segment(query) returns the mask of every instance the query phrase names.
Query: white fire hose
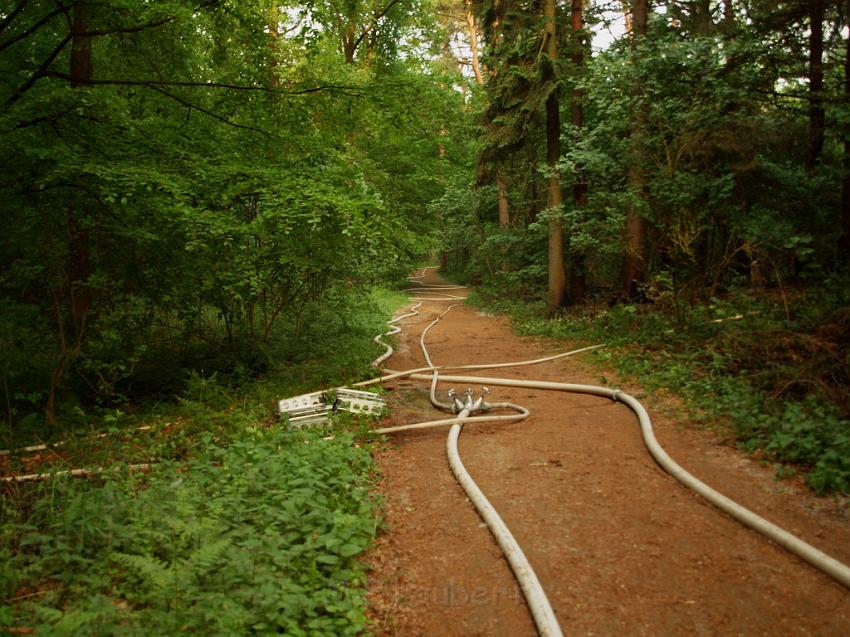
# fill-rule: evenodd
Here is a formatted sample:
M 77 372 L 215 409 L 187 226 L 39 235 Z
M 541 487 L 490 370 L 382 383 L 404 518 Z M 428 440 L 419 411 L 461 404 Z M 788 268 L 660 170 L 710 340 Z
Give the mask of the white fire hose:
M 651 420 L 646 410 L 638 400 L 620 390 L 597 386 L 535 380 L 459 375 L 441 375 L 443 381 L 550 390 L 597 395 L 621 402 L 637 415 L 645 445 L 656 462 L 673 477 L 743 524 L 759 532 L 850 589 L 850 568 L 816 548 L 723 495 L 696 478 L 672 460 L 655 438 Z M 500 545 L 522 589 L 540 635 L 547 637 L 563 635 L 545 593 L 528 561 L 506 525 L 467 472 L 459 456 L 457 445 L 462 423 L 519 421 L 529 416 L 528 410 L 518 405 L 500 403 L 491 405 L 484 404 L 485 409 L 501 407 L 516 410 L 517 414 L 472 416 L 466 408 L 452 418 L 378 429 L 375 433 L 386 433 L 451 425 L 447 446 L 450 465 L 457 479 Z M 430 393 L 432 404 L 447 411 L 451 406 L 436 400 L 436 390 L 439 370 L 466 370 L 526 366 L 552 361 L 603 346 L 598 345 L 538 359 L 507 363 L 435 367 L 425 344 L 426 333 L 458 303 L 448 308 L 426 327 L 419 342 L 428 367 L 404 371 L 386 370 L 388 374 L 357 384 L 363 386 L 399 378 L 431 380 Z M 438 294 L 444 298 L 415 296 L 418 303 L 411 312 L 394 319 L 391 324 L 413 315 L 424 300 L 442 301 L 457 300 L 463 298 L 440 292 L 449 289 L 459 289 L 463 286 L 427 286 L 416 279 L 424 277 L 424 274 L 410 279 L 421 287 L 408 289 L 416 293 Z M 392 348 L 379 337 L 374 340 L 387 348 L 387 352 L 376 360 L 375 367 L 392 355 Z M 401 328 L 395 327 L 387 335 L 398 334 Z

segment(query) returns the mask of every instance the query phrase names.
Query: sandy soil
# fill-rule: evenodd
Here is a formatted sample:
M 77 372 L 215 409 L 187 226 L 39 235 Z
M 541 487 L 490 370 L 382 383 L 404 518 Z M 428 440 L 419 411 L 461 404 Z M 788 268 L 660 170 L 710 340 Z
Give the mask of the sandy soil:
M 514 401 L 531 409 L 532 417 L 518 424 L 466 425 L 458 443 L 465 465 L 516 536 L 541 580 L 566 635 L 850 635 L 850 592 L 790 554 L 721 513 L 661 471 L 645 450 L 635 416 L 623 405 L 598 397 L 498 387 L 489 399 Z M 505 559 L 450 472 L 445 451 L 446 429 L 395 434 L 376 456 L 386 503 L 386 531 L 366 558 L 370 562 L 369 590 L 370 610 L 377 635 L 418 636 L 536 635 L 533 622 Z M 718 433 L 691 428 L 683 420 L 664 415 L 663 400 L 644 394 L 639 387 L 619 385 L 649 407 L 659 441 L 676 461 L 703 481 L 845 563 L 850 563 L 850 513 L 845 500 L 813 497 L 798 481 L 776 481 L 773 470 L 733 449 Z M 524 360 L 556 352 L 555 344 L 513 335 L 505 318 L 489 316 L 464 306 L 451 311 L 428 335 L 429 352 L 437 365 Z M 539 366 L 480 372 L 484 375 L 597 384 L 616 375 L 583 363 L 581 356 Z M 395 381 L 388 384 L 392 413 L 386 426 L 441 417 L 429 404 L 425 381 Z M 385 364 L 394 370 L 424 365 L 417 343 L 422 330 L 449 303 L 425 302 L 418 316 L 403 320 L 396 354 Z

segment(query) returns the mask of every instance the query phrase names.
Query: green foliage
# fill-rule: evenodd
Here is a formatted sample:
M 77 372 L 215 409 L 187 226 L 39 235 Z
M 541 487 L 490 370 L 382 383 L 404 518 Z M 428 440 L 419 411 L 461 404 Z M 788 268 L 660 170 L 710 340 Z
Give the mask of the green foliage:
M 816 492 L 847 491 L 850 368 L 846 245 L 850 232 L 840 194 L 846 188 L 848 114 L 845 86 L 846 14 L 836 6 L 827 7 L 824 17 L 824 91 L 812 94 L 816 70 L 810 61 L 811 7 L 771 3 L 739 4 L 722 16 L 706 3 L 667 3 L 663 13 L 650 3 L 646 33 L 635 23 L 633 32 L 602 51 L 591 52 L 583 43 L 585 34 L 572 32 L 569 18 L 579 5 L 558 5 L 556 16 L 562 54 L 557 70 L 542 53 L 540 7 L 509 1 L 479 5 L 486 61 L 492 71 L 480 95 L 481 141 L 474 181 L 470 171 L 458 174 L 437 205 L 443 217 L 443 264 L 452 275 L 483 285 L 481 295 L 491 307 L 505 306 L 525 332 L 609 343 L 609 350 L 596 354 L 651 389 L 663 388 L 685 396 L 696 418 L 729 422 L 747 448 L 802 469 Z M 588 288 L 590 303 L 570 308 L 555 320 L 544 320 L 540 302 L 547 288 L 547 224 L 553 218 L 561 220 L 566 240 L 566 272 L 576 299 Z M 552 77 L 561 78 L 561 154 L 557 172 L 566 201 L 556 209 L 545 210 L 547 167 L 541 104 L 552 91 Z M 610 9 L 602 3 L 585 3 L 583 21 L 593 27 Z M 510 205 L 510 227 L 497 228 L 497 200 Z M 825 113 L 823 148 L 817 153 L 816 114 L 821 106 Z
M 0 441 L 14 448 L 39 439 L 65 442 L 36 460 L 14 452 L 3 467 L 10 472 L 101 465 L 105 472 L 85 482 L 57 478 L 41 486 L 6 486 L 1 499 L 0 630 L 35 627 L 37 634 L 361 634 L 365 627 L 363 573 L 355 561 L 376 531 L 369 453 L 344 432 L 363 423 L 339 422 L 332 441 L 313 433 L 283 432 L 270 419 L 272 400 L 364 377 L 376 348 L 371 341 L 402 296 L 375 286 L 394 286 L 433 245 L 434 219 L 424 211 L 470 154 L 465 98 L 453 86 L 463 78 L 435 57 L 444 42 L 430 3 L 324 2 L 296 6 L 259 0 L 215 2 L 113 0 L 54 4 L 33 0 L 0 10 L 0 145 L 3 149 L 0 208 L 7 230 L 0 235 Z M 127 473 L 126 464 L 157 462 L 146 474 Z
M 814 282 L 837 268 L 846 268 L 846 257 L 838 249 L 838 238 L 848 231 L 841 220 L 842 145 L 848 123 L 842 76 L 846 42 L 840 37 L 826 38 L 824 102 L 827 120 L 824 151 L 816 166 L 808 166 L 810 97 L 805 91 L 808 75 L 805 7 L 779 8 L 766 4 L 745 7 L 717 24 L 713 16 L 671 5 L 663 15 L 650 8 L 649 31 L 635 44 L 624 38 L 594 56 L 586 49 L 580 67 L 567 55 L 561 62 L 562 91 L 560 176 L 566 200 L 562 210 L 546 212 L 563 218 L 567 241 L 567 273 L 582 275 L 596 294 L 622 295 L 622 270 L 625 254 L 625 220 L 631 210 L 644 220 L 648 232 L 641 253 L 647 286 L 665 287 L 680 305 L 705 301 L 745 282 L 757 287 Z M 534 71 L 541 58 L 539 8 L 510 2 L 481 4 L 487 59 L 494 72 L 485 86 L 477 183 L 491 185 L 498 170 L 508 187 L 513 224 L 498 241 L 518 255 L 515 260 L 494 258 L 492 246 L 478 240 L 495 218 L 495 192 L 487 190 L 472 210 L 451 218 L 454 226 L 468 216 L 475 222 L 464 250 L 457 250 L 457 231 L 448 231 L 443 246 L 469 278 L 504 285 L 506 294 L 539 295 L 545 280 L 538 233 L 536 250 L 522 251 L 530 227 L 540 223 L 546 172 L 538 90 L 546 75 Z M 576 38 L 569 26 L 569 10 L 558 10 L 564 50 L 573 51 Z M 828 10 L 825 24 L 837 35 L 847 23 L 842 11 Z M 568 193 L 577 182 L 587 185 L 587 202 L 576 206 Z M 593 24 L 605 7 L 590 2 L 584 17 Z M 581 127 L 568 123 L 579 105 L 583 116 Z M 507 273 L 521 271 L 533 276 L 509 277 Z M 502 260 L 501 267 L 492 268 L 492 259 Z
M 336 288 L 334 293 L 305 306 L 299 326 L 287 325 L 288 330 L 262 349 L 245 349 L 223 355 L 212 347 L 188 349 L 185 358 L 168 358 L 166 350 L 151 348 L 152 359 L 142 361 L 132 379 L 137 383 L 146 382 L 145 376 L 155 374 L 160 388 L 169 377 L 174 394 L 164 394 L 161 401 L 122 405 L 124 409 L 75 407 L 64 414 L 56 431 L 46 432 L 39 417 L 19 424 L 0 438 L 0 448 L 14 448 L 54 439 L 70 440 L 58 456 L 51 456 L 49 466 L 58 469 L 95 464 L 110 464 L 116 457 L 131 462 L 146 462 L 153 458 L 183 458 L 193 448 L 193 438 L 211 432 L 224 441 L 230 434 L 233 419 L 222 419 L 219 413 L 240 406 L 234 414 L 238 426 L 269 415 L 268 405 L 282 397 L 312 391 L 318 388 L 347 384 L 373 375 L 370 363 L 380 351 L 372 341 L 374 335 L 385 331 L 385 320 L 408 299 L 404 294 L 382 288 L 350 292 Z M 179 423 L 160 438 L 161 426 L 150 432 L 132 433 L 133 427 L 155 423 Z M 22 470 L 18 456 L 13 456 L 11 469 Z M 93 441 L 89 436 L 99 432 L 109 435 Z M 259 357 L 260 375 L 256 368 L 258 361 L 247 356 Z
M 463 97 L 451 88 L 458 75 L 445 73 L 425 52 L 441 34 L 426 16 L 431 5 L 402 3 L 376 19 L 374 2 L 283 7 L 263 1 L 211 3 L 113 1 L 55 6 L 40 2 L 25 3 L 0 30 L 0 141 L 4 150 L 0 213 L 9 226 L 0 238 L 0 370 L 3 434 L 38 429 L 42 413 L 54 428 L 76 408 L 88 410 L 183 393 L 188 377 L 250 378 L 293 360 L 294 343 L 316 319 L 342 312 L 341 306 L 376 283 L 393 284 L 432 246 L 433 220 L 423 213 L 429 201 L 442 195 L 444 176 L 468 158 Z M 78 17 L 87 21 L 94 74 L 69 84 L 74 38 L 68 27 Z M 353 65 L 340 55 L 340 25 L 350 18 L 366 30 Z M 269 24 L 275 22 L 281 37 L 270 36 Z
M 274 399 L 362 377 L 377 348 L 370 340 L 406 295 L 377 288 L 366 296 L 340 295 L 336 302 L 317 303 L 307 313 L 312 347 L 297 339 L 301 351 L 289 350 L 292 363 L 253 382 L 230 375 L 192 373 L 177 405 L 163 403 L 157 411 L 135 416 L 112 410 L 97 422 L 81 411 L 73 436 L 65 416 L 65 443 L 50 455 L 57 460 L 38 467 L 46 471 L 83 466 L 104 466 L 102 474 L 88 479 L 57 477 L 45 483 L 5 486 L 0 494 L 0 631 L 31 628 L 39 635 L 231 634 L 355 635 L 365 630 L 365 577 L 357 556 L 370 544 L 379 523 L 376 499 L 370 493 L 374 472 L 363 421 L 338 422 L 330 439 L 327 431 L 287 431 L 269 409 Z M 155 462 L 149 470 L 128 472 L 128 463 Z M 25 457 L 13 455 L 7 469 L 21 471 Z
M 369 453 L 344 434 L 328 441 L 319 433 L 245 427 L 223 447 L 210 436 L 202 437 L 192 458 L 185 463 L 161 463 L 146 474 L 106 473 L 103 482 L 57 479 L 39 487 L 30 511 L 15 511 L 13 500 L 5 494 L 0 502 L 4 515 L 0 545 L 3 561 L 0 594 L 5 600 L 22 597 L 0 621 L 4 627 L 31 626 L 37 635 L 68 635 L 93 632 L 99 635 L 196 634 L 300 634 L 355 635 L 364 630 L 365 576 L 356 559 L 376 533 L 375 502 L 369 494 L 371 463 Z M 34 597 L 21 596 L 21 591 L 38 591 Z

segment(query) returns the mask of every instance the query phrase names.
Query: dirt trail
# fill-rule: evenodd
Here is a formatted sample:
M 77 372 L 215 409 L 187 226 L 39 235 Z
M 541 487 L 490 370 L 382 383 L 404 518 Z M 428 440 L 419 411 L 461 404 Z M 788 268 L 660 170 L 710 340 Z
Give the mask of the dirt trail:
M 635 415 L 625 406 L 603 398 L 497 386 L 489 399 L 514 401 L 531 409 L 532 417 L 518 424 L 465 426 L 458 446 L 467 468 L 513 532 L 536 571 L 566 635 L 850 635 L 850 593 L 829 578 L 713 508 L 662 471 L 645 451 Z M 537 632 L 504 557 L 450 472 L 445 452 L 446 429 L 393 434 L 387 447 L 377 455 L 386 503 L 388 529 L 370 553 L 369 600 L 377 634 L 404 636 L 533 636 Z M 619 385 L 647 404 L 660 442 L 680 465 L 718 490 L 845 563 L 850 563 L 850 514 L 842 500 L 815 498 L 797 481 L 776 482 L 773 471 L 724 444 L 716 434 L 690 428 L 661 414 L 637 387 Z M 457 307 L 428 333 L 428 348 L 435 365 L 527 360 L 556 352 L 552 343 L 515 336 L 505 319 L 484 315 L 469 307 Z M 480 375 L 600 384 L 600 372 L 583 363 L 580 356 L 538 366 L 484 371 Z M 418 316 L 402 320 L 397 353 L 385 364 L 393 370 L 424 366 L 417 342 L 422 331 L 449 303 L 425 301 Z M 426 381 L 390 382 L 392 414 L 386 426 L 440 417 L 428 402 Z M 430 270 L 426 282 L 441 282 Z

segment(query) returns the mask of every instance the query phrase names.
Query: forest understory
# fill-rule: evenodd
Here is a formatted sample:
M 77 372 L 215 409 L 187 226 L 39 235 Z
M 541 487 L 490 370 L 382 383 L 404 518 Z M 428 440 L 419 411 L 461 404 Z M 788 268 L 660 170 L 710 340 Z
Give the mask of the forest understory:
M 524 600 L 492 539 L 453 480 L 445 459 L 445 431 L 413 432 L 376 438 L 368 429 L 436 418 L 424 382 L 391 381 L 383 386 L 390 403 L 390 420 L 339 421 L 332 430 L 290 431 L 270 410 L 268 398 L 318 388 L 321 378 L 305 377 L 299 385 L 256 385 L 250 394 L 207 378 L 157 420 L 118 420 L 102 439 L 87 434 L 33 456 L 16 455 L 3 466 L 19 473 L 98 465 L 111 470 L 85 478 L 59 478 L 4 487 L 4 582 L 9 585 L 3 621 L 10 634 L 106 634 L 180 630 L 208 634 L 251 633 L 359 634 L 363 629 L 383 635 L 506 635 L 535 634 Z M 580 633 L 676 634 L 681 632 L 765 634 L 779 624 L 787 634 L 842 634 L 850 616 L 843 587 L 717 511 L 664 474 L 645 452 L 633 414 L 607 400 L 497 387 L 498 399 L 521 403 L 533 411 L 528 423 L 467 426 L 461 446 L 465 462 L 516 534 L 539 573 L 563 628 Z M 726 422 L 702 427 L 688 415 L 688 396 L 651 387 L 653 378 L 627 366 L 623 378 L 604 349 L 575 359 L 514 372 L 509 376 L 611 385 L 632 392 L 649 405 L 660 441 L 676 460 L 716 488 L 845 562 L 850 511 L 846 497 L 815 497 L 802 478 L 785 471 L 780 481 L 772 465 L 738 450 Z M 428 337 L 436 365 L 527 360 L 583 344 L 561 334 L 532 338 L 513 335 L 510 320 L 468 306 L 453 310 Z M 404 322 L 387 367 L 405 369 L 424 366 L 418 347 L 420 330 L 449 304 L 433 300 Z M 383 332 L 378 316 L 350 344 L 366 362 L 377 352 L 366 331 Z M 152 467 L 133 472 L 127 465 L 134 460 L 154 461 Z M 385 313 L 404 297 L 382 295 Z

